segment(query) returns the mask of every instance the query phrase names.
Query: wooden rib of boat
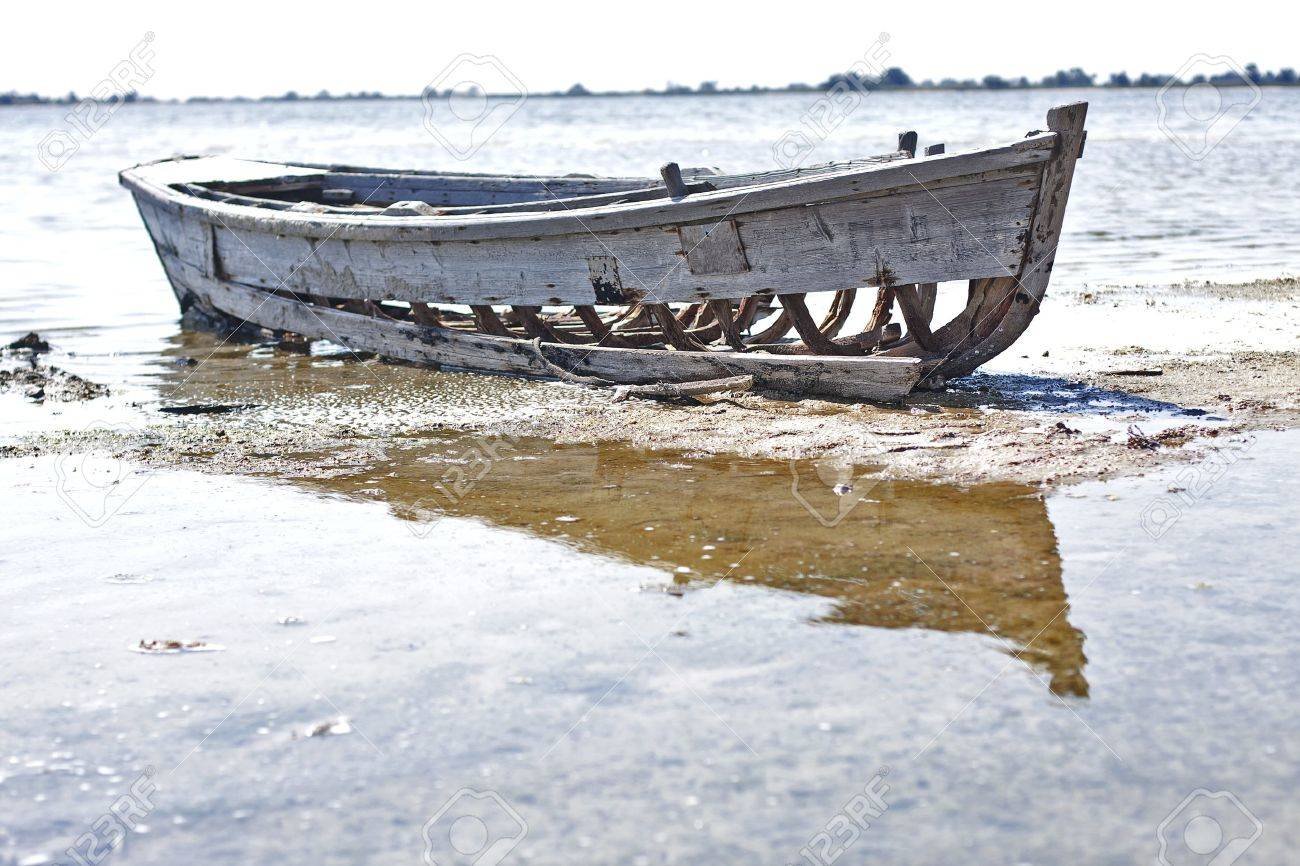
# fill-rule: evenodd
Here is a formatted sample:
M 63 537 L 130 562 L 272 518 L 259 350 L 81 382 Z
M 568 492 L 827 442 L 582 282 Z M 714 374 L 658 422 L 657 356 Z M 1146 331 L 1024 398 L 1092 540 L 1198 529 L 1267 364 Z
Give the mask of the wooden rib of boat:
M 218 157 L 185 157 L 146 164 L 123 171 L 119 179 L 132 193 L 187 320 L 251 325 L 431 366 L 546 377 L 566 374 L 618 384 L 671 383 L 750 375 L 762 387 L 790 393 L 888 401 L 965 374 L 1006 349 L 1031 322 L 1047 288 L 1076 160 L 1082 155 L 1086 102 L 1049 110 L 1046 129 L 1004 145 L 954 154 L 935 144 L 917 155 L 915 133 L 900 134 L 897 151 L 851 162 L 754 174 L 725 175 L 665 165 L 660 179 L 509 176 L 412 172 L 313 164 L 283 164 Z M 944 325 L 932 322 L 939 282 L 966 280 L 966 306 Z M 859 333 L 843 333 L 861 289 L 875 289 L 874 303 Z M 806 299 L 824 291 L 832 299 L 824 316 L 813 316 Z

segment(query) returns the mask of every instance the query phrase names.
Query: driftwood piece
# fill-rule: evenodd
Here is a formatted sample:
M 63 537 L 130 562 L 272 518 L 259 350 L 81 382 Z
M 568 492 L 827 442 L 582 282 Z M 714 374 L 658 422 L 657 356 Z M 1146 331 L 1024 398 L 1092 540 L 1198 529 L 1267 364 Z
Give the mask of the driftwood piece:
M 549 360 L 543 352 L 541 338 L 534 338 L 530 344 L 538 360 L 548 372 L 556 378 L 571 384 L 576 384 L 603 387 L 615 387 L 617 383 L 594 376 L 588 376 L 575 373 L 571 370 L 567 370 Z
M 616 387 L 613 402 L 620 402 L 632 397 L 674 400 L 701 396 L 718 393 L 729 393 L 748 391 L 754 387 L 754 378 L 751 374 L 733 377 L 676 384 L 626 385 Z
M 533 339 L 532 347 L 538 359 L 550 373 L 563 382 L 587 386 L 615 388 L 613 402 L 620 402 L 632 397 L 656 399 L 680 399 L 701 396 L 713 393 L 747 391 L 754 387 L 754 377 L 748 374 L 737 376 L 676 383 L 661 382 L 642 385 L 623 385 L 597 377 L 577 374 L 551 362 L 544 354 L 541 339 Z

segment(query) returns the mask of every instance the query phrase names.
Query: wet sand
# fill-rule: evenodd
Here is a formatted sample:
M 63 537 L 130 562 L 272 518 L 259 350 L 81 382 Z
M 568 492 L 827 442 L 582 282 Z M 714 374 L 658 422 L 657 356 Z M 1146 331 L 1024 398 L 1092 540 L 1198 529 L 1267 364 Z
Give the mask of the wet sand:
M 1108 290 L 1105 301 L 1068 296 L 1046 311 L 1018 345 L 989 369 L 936 392 L 918 392 L 896 406 L 791 400 L 780 394 L 722 395 L 676 404 L 643 400 L 613 402 L 608 391 L 556 383 L 421 370 L 353 356 L 317 343 L 317 355 L 223 343 L 208 335 L 186 334 L 170 352 L 158 377 L 160 398 L 126 425 L 64 425 L 42 435 L 18 437 L 5 445 L 8 454 L 31 455 L 97 446 L 120 458 L 221 472 L 311 474 L 325 472 L 351 452 L 378 454 L 400 439 L 451 430 L 544 439 L 563 445 L 608 442 L 691 453 L 826 461 L 848 472 L 881 478 L 966 484 L 1000 482 L 1045 485 L 1139 474 L 1169 463 L 1194 463 L 1246 443 L 1253 431 L 1291 428 L 1300 423 L 1300 309 L 1292 280 L 1259 284 L 1167 290 L 1156 304 L 1144 289 Z M 158 411 L 214 405 L 239 410 L 174 418 Z M 1146 330 L 1144 345 L 1126 342 Z

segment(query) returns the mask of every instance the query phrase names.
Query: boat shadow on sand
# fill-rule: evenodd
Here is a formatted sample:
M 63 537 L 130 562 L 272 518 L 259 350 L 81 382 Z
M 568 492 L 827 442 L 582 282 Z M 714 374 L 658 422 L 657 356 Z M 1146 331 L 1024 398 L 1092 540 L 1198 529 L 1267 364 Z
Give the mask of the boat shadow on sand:
M 676 596 L 708 588 L 722 580 L 826 598 L 827 606 L 818 623 L 986 635 L 991 647 L 1020 659 L 1058 696 L 1088 697 L 1083 633 L 1071 625 L 1056 536 L 1040 493 L 1005 483 L 966 488 L 874 479 L 873 469 L 719 456 L 702 457 L 639 451 L 624 445 L 557 446 L 547 441 L 488 439 L 458 436 L 390 452 L 385 462 L 350 473 L 306 482 L 344 493 L 385 501 L 418 535 L 448 530 L 437 523 L 444 514 L 469 517 L 561 541 L 580 550 L 658 568 L 673 576 L 661 588 Z
M 1055 376 L 1005 373 L 977 373 L 949 383 L 946 391 L 929 395 L 920 392 L 906 399 L 910 403 L 929 402 L 955 408 L 975 408 L 1098 415 L 1122 413 L 1141 413 L 1200 417 L 1207 414 L 1205 410 L 1093 385 Z

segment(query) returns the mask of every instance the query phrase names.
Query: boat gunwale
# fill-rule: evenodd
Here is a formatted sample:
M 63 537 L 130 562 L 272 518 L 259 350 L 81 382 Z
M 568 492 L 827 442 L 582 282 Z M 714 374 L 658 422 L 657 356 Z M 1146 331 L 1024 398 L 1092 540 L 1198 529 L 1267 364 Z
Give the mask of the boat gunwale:
M 446 216 L 545 212 L 636 201 L 666 200 L 673 197 L 660 180 L 647 177 L 600 177 L 582 174 L 557 176 L 501 174 L 469 174 L 403 170 L 380 173 L 368 170 L 307 163 L 265 163 L 271 166 L 289 169 L 316 169 L 312 172 L 251 179 L 171 183 L 171 187 L 200 199 L 286 212 L 304 201 L 248 193 L 248 187 L 283 195 L 299 185 L 322 190 L 339 185 L 359 196 L 360 192 L 349 187 L 359 179 L 384 182 L 391 179 L 415 187 L 433 179 L 441 183 L 427 187 L 430 193 L 467 192 L 475 188 L 458 184 L 494 181 L 500 186 L 481 189 L 482 194 L 506 194 L 537 193 L 536 189 L 512 190 L 510 186 L 540 186 L 549 197 L 537 197 L 519 200 L 456 204 L 425 201 L 434 211 L 430 216 Z M 724 174 L 712 169 L 696 168 L 682 170 L 688 195 L 831 174 L 913 158 L 912 152 L 897 150 L 871 156 L 794 168 Z M 311 202 L 310 214 L 377 215 L 386 205 L 369 205 L 369 195 L 360 203 L 333 204 Z M 548 184 L 570 188 L 574 183 L 590 185 L 586 192 L 562 187 L 558 195 Z M 391 194 L 381 199 L 394 205 L 403 199 Z M 411 216 L 384 212 L 384 216 Z
M 523 239 L 585 233 L 655 229 L 734 218 L 757 212 L 819 204 L 879 194 L 888 190 L 978 174 L 997 169 L 1047 163 L 1055 153 L 1059 138 L 1055 132 L 1038 133 L 1010 144 L 851 168 L 843 171 L 695 193 L 687 197 L 547 211 L 436 216 L 410 216 L 295 212 L 213 201 L 178 190 L 172 184 L 201 183 L 197 178 L 163 183 L 149 177 L 149 168 L 182 161 L 160 160 L 124 170 L 119 174 L 120 184 L 174 213 L 195 215 L 229 228 L 305 237 L 327 235 L 345 240 L 374 240 L 452 242 Z M 267 163 L 291 168 L 307 166 Z

